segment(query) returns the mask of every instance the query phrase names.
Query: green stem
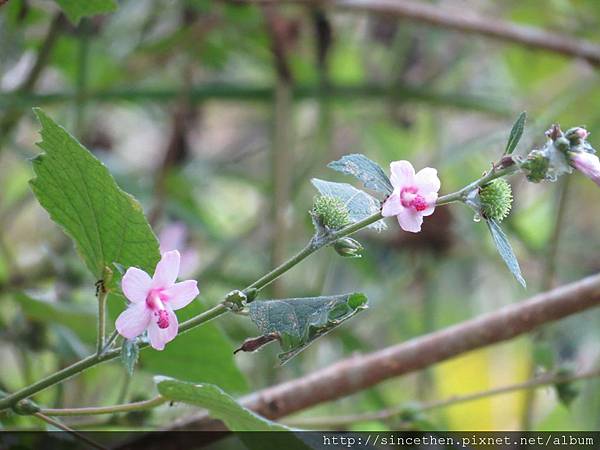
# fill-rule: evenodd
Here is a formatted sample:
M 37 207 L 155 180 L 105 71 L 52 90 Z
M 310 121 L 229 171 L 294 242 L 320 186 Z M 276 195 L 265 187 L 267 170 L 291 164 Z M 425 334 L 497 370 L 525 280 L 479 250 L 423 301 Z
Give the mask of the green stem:
M 477 188 L 486 184 L 498 178 L 510 175 L 520 170 L 519 164 L 514 164 L 506 168 L 498 169 L 494 168 L 480 178 L 454 193 L 439 197 L 436 203 L 436 206 L 444 205 L 458 201 L 464 201 L 470 192 Z
M 359 99 L 362 101 L 371 99 L 379 102 L 382 96 L 392 99 L 413 100 L 426 103 L 487 112 L 504 116 L 512 115 L 511 107 L 505 102 L 481 96 L 433 91 L 429 86 L 423 87 L 396 85 L 391 89 L 388 85 L 371 83 L 354 85 L 330 85 L 325 93 L 317 84 L 295 85 L 292 92 L 294 101 L 326 97 L 329 100 L 350 101 Z M 210 83 L 190 87 L 188 100 L 193 103 L 202 103 L 208 100 L 263 102 L 271 102 L 274 95 L 274 89 L 269 87 L 243 85 L 222 83 Z M 142 101 L 169 102 L 181 96 L 181 88 L 147 89 L 130 88 L 87 90 L 81 100 L 99 102 L 130 101 L 138 102 Z M 73 101 L 77 96 L 77 92 L 56 92 L 41 94 L 23 91 L 8 93 L 0 99 L 0 108 L 11 108 L 19 111 L 34 105 L 42 105 Z
M 98 315 L 97 338 L 97 342 L 96 349 L 98 355 L 102 353 L 104 349 L 104 345 L 106 332 L 106 305 L 108 293 L 105 290 L 103 286 L 101 286 L 99 291 L 98 298 Z
M 129 412 L 150 409 L 160 405 L 168 401 L 167 399 L 159 395 L 151 399 L 143 401 L 115 405 L 103 407 L 89 407 L 75 408 L 53 409 L 42 409 L 38 412 L 48 416 L 74 416 L 97 415 L 119 413 Z
M 378 212 L 374 214 L 323 237 L 313 238 L 300 252 L 250 285 L 246 289 L 255 289 L 260 290 L 285 273 L 322 247 L 329 245 L 338 239 L 352 234 L 382 219 L 382 213 Z M 42 379 L 37 382 L 1 399 L 0 400 L 0 410 L 8 408 L 20 400 L 31 396 L 47 388 L 63 381 L 97 364 L 116 358 L 120 353 L 120 349 L 114 349 L 104 353 L 100 352 L 83 359 L 76 363 Z M 494 179 L 511 174 L 520 169 L 515 165 L 502 169 L 494 169 L 477 180 L 457 192 L 438 198 L 437 205 L 446 204 L 464 199 L 470 191 Z M 180 334 L 222 315 L 230 310 L 221 303 L 212 308 L 182 323 L 179 328 Z M 147 342 L 140 344 L 139 349 L 146 348 L 149 344 Z
M 121 349 L 114 349 L 101 354 L 93 354 L 36 382 L 19 390 L 12 394 L 0 399 L 0 410 L 5 409 L 10 407 L 20 400 L 27 398 L 56 384 L 60 383 L 98 364 L 117 358 L 120 355 Z M 218 305 L 181 324 L 178 332 L 183 333 L 224 313 L 229 310 L 222 305 Z M 150 345 L 146 342 L 139 344 L 139 349 L 144 349 Z
M 182 323 L 179 328 L 179 333 L 184 332 L 189 330 L 220 316 L 229 311 L 229 309 L 222 304 L 218 304 L 212 308 Z

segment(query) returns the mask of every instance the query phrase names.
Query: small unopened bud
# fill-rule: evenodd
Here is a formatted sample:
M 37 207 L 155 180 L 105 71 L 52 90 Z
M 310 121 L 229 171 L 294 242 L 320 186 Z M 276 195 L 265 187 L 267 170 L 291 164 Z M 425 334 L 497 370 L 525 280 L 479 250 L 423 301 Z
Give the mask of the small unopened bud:
M 566 137 L 562 136 L 560 137 L 554 141 L 554 146 L 563 153 L 566 152 L 570 149 L 571 143 Z
M 254 301 L 258 294 L 258 290 L 255 288 L 244 289 L 243 293 L 246 297 L 246 303 L 250 303 L 250 302 Z
M 340 256 L 345 257 L 354 258 L 358 258 L 362 257 L 363 246 L 359 242 L 354 239 L 348 237 L 344 237 L 335 241 L 333 245 L 335 250 Z
M 32 401 L 28 399 L 22 399 L 15 404 L 12 408 L 15 413 L 21 415 L 31 415 L 36 413 L 41 409 L 38 405 Z
M 553 124 L 545 133 L 546 136 L 553 141 L 557 140 L 559 137 L 563 136 L 562 129 L 561 131 L 560 125 L 556 124 Z
M 503 220 L 510 212 L 513 198 L 510 184 L 505 179 L 496 179 L 485 185 L 480 188 L 479 193 L 480 204 L 482 213 L 485 218 L 495 220 L 499 222 Z
M 320 224 L 330 229 L 340 229 L 350 223 L 350 219 L 348 209 L 340 198 L 329 196 L 319 196 L 314 201 L 312 212 L 313 215 Z
M 526 160 L 522 163 L 521 168 L 525 170 L 527 174 L 526 176 L 529 182 L 539 183 L 547 178 L 547 174 L 550 164 L 548 157 L 541 150 L 533 150 L 528 156 Z
M 581 127 L 573 127 L 565 132 L 565 136 L 572 144 L 576 145 L 587 139 L 590 134 L 585 128 Z
M 235 312 L 238 312 L 244 309 L 247 299 L 247 297 L 245 293 L 239 290 L 233 290 L 226 295 L 223 304 L 231 310 Z

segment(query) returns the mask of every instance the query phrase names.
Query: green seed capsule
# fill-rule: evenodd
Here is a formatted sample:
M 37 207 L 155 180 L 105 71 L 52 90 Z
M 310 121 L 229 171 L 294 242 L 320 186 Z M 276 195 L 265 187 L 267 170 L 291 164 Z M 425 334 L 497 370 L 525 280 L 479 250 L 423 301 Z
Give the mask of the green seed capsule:
M 479 195 L 482 213 L 485 218 L 493 219 L 499 222 L 503 220 L 510 212 L 513 198 L 510 184 L 503 179 L 496 179 L 480 188 Z
M 317 220 L 324 226 L 328 227 L 330 229 L 340 229 L 350 223 L 350 219 L 348 210 L 345 204 L 338 198 L 330 196 L 320 196 L 315 198 L 312 211 Z

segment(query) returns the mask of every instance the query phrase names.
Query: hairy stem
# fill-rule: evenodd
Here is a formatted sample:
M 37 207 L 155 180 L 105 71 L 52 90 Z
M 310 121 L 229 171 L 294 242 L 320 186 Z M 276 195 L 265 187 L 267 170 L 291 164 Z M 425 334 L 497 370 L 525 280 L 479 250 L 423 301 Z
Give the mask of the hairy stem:
M 114 330 L 106 341 L 101 352 L 104 353 L 110 349 L 110 347 L 117 338 L 119 335 L 118 331 L 116 330 Z

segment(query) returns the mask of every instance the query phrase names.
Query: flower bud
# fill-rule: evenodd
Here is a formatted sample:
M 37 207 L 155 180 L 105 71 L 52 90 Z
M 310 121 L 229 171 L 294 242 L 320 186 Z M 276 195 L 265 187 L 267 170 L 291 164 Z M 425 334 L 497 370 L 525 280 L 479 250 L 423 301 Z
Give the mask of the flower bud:
M 12 408 L 15 413 L 21 415 L 31 415 L 36 413 L 41 409 L 38 405 L 32 401 L 28 399 L 23 399 L 14 404 Z
M 359 242 L 354 239 L 348 237 L 344 237 L 335 241 L 333 245 L 335 250 L 340 256 L 345 257 L 354 258 L 358 258 L 362 257 L 363 246 Z
M 481 187 L 479 191 L 480 206 L 482 215 L 487 219 L 492 219 L 501 222 L 510 212 L 513 198 L 510 184 L 505 179 L 496 179 Z
M 585 128 L 581 127 L 573 127 L 568 130 L 564 133 L 565 136 L 572 144 L 576 145 L 587 139 L 590 134 Z
M 241 311 L 245 306 L 247 299 L 247 297 L 245 293 L 239 290 L 233 290 L 226 295 L 223 304 L 231 310 L 235 312 Z
M 314 201 L 312 213 L 318 223 L 330 229 L 339 229 L 350 223 L 349 211 L 343 201 L 336 197 L 328 196 L 319 196 Z
M 570 152 L 570 161 L 571 165 L 600 186 L 600 160 L 596 155 L 586 152 Z
M 546 179 L 549 166 L 549 160 L 541 150 L 532 150 L 525 161 L 521 164 L 521 168 L 526 171 L 528 181 L 538 183 Z

